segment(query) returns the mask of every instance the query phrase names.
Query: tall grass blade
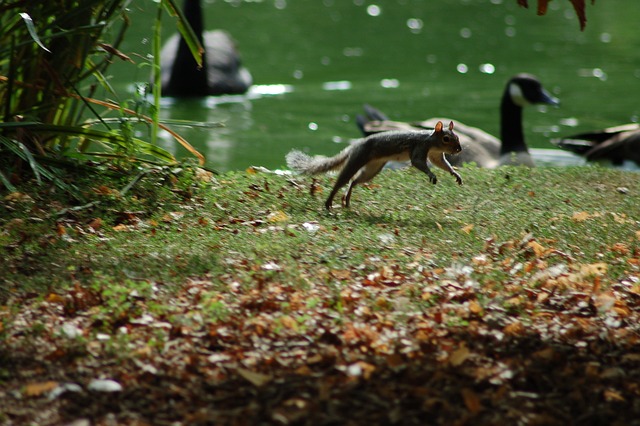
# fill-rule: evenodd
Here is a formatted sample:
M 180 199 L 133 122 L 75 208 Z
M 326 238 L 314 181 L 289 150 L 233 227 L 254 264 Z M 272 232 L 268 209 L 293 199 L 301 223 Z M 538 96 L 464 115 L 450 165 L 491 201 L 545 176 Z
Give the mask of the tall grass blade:
M 174 0 L 161 0 L 162 4 L 170 15 L 177 18 L 177 26 L 178 30 L 187 44 L 191 52 L 199 67 L 202 67 L 202 58 L 204 51 L 203 47 L 194 31 L 188 22 L 181 9 L 176 4 Z
M 10 181 L 2 172 L 0 169 L 0 182 L 11 192 L 16 192 L 17 189 L 16 188 Z
M 35 28 L 32 18 L 28 14 L 23 12 L 24 13 L 19 13 L 20 17 L 22 18 L 26 25 L 28 31 L 31 37 L 36 43 L 40 47 L 47 52 L 52 53 L 48 48 L 44 46 L 39 37 Z

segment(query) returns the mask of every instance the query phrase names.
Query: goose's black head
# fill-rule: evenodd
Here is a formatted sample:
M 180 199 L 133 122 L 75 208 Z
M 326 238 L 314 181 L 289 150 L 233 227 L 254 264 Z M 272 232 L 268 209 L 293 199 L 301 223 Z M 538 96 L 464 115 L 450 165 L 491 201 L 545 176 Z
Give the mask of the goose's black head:
M 507 85 L 505 96 L 508 96 L 515 105 L 522 107 L 533 104 L 547 104 L 556 106 L 560 103 L 558 99 L 554 97 L 547 91 L 543 87 L 539 80 L 534 76 L 527 74 L 518 74 L 511 79 Z

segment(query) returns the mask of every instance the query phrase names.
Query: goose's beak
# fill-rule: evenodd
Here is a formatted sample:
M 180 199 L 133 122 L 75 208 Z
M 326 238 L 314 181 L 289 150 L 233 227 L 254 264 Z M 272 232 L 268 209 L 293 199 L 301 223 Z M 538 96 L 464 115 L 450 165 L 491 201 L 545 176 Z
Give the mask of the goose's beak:
M 540 94 L 540 98 L 539 103 L 550 104 L 548 105 L 559 106 L 561 101 L 557 98 L 553 96 L 548 92 L 545 90 L 543 88 Z

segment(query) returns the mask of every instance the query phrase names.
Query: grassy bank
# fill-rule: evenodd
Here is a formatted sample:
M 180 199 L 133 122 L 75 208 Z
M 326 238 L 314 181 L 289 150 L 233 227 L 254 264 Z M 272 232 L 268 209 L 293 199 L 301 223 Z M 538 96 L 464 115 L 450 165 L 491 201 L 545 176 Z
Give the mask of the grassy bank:
M 355 189 L 351 209 L 325 213 L 322 205 L 333 180 L 245 172 L 203 177 L 189 169 L 166 170 L 94 184 L 79 208 L 69 209 L 64 200 L 24 192 L 7 194 L 2 201 L 0 244 L 3 252 L 0 324 L 0 400 L 8 403 L 0 422 L 51 424 L 85 418 L 100 424 L 114 417 L 121 423 L 307 424 L 357 424 L 366 421 L 422 425 L 426 415 L 436 423 L 492 424 L 525 419 L 524 424 L 616 424 L 639 418 L 640 212 L 638 174 L 586 167 L 486 170 L 462 169 L 464 187 L 443 174 L 434 187 L 416 170 L 382 174 L 372 185 Z M 111 394 L 89 389 L 93 379 L 114 379 L 122 388 Z

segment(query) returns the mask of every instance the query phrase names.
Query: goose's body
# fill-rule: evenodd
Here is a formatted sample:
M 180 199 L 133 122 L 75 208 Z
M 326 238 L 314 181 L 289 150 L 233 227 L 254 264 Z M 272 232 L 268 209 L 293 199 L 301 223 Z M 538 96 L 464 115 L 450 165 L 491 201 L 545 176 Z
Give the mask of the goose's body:
M 481 129 L 463 124 L 456 120 L 456 132 L 459 136 L 463 150 L 459 155 L 450 158 L 450 162 L 456 165 L 473 162 L 480 167 L 493 168 L 503 165 L 516 165 L 535 166 L 526 144 L 522 124 L 522 108 L 531 104 L 542 104 L 558 105 L 559 101 L 548 93 L 536 78 L 527 74 L 518 74 L 509 80 L 503 93 L 500 110 L 501 118 L 501 140 Z M 450 120 L 446 118 L 433 118 L 418 122 L 410 123 L 391 121 L 383 113 L 369 106 L 365 106 L 366 118 L 361 116 L 357 118 L 358 126 L 365 135 L 391 130 L 430 129 L 439 121 Z
M 205 50 L 203 56 L 203 68 L 199 69 L 186 43 L 178 33 L 171 36 L 164 45 L 161 52 L 161 67 L 162 92 L 164 96 L 180 97 L 189 97 L 230 94 L 241 94 L 246 92 L 252 83 L 252 77 L 248 70 L 241 65 L 240 57 L 233 39 L 227 32 L 222 30 L 204 31 L 202 12 L 200 0 L 185 0 L 184 7 L 184 14 Z
M 621 165 L 626 161 L 633 161 L 640 167 L 640 125 L 637 123 L 623 125 L 586 133 L 579 134 L 560 139 L 552 140 L 552 143 L 563 149 L 570 151 L 582 156 L 588 161 L 593 161 L 608 160 L 615 165 Z

